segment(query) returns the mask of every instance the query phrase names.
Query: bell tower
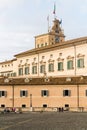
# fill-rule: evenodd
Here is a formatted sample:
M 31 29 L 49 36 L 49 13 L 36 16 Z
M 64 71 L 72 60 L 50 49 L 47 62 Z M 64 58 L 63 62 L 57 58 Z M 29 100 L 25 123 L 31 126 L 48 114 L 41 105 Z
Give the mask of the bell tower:
M 55 18 L 53 22 L 53 24 L 52 28 L 50 32 L 53 36 L 54 34 L 54 39 L 55 43 L 60 43 L 64 41 L 65 40 L 65 36 L 63 31 L 61 27 L 62 21 L 63 20 L 59 21 L 59 20 Z
M 39 48 L 51 45 L 64 42 L 65 38 L 65 36 L 61 26 L 62 25 L 62 21 L 59 20 L 55 18 L 53 22 L 53 25 L 51 29 L 48 33 L 39 35 L 37 36 L 35 36 L 35 48 Z

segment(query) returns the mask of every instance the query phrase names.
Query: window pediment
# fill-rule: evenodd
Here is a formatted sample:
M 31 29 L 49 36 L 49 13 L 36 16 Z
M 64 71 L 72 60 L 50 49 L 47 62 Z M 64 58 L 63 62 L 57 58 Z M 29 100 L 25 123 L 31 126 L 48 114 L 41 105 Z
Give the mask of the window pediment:
M 55 61 L 51 59 L 50 59 L 47 61 L 50 63 Z
M 72 56 L 68 56 L 67 59 L 73 59 L 75 57 Z
M 45 64 L 46 62 L 45 63 L 42 59 L 40 62 L 40 64 Z
M 64 59 L 62 58 L 57 58 L 58 61 L 64 61 Z
M 32 61 L 32 65 L 37 65 L 37 63 L 33 62 Z
M 84 55 L 80 53 L 77 55 L 77 58 L 82 58 L 86 55 Z

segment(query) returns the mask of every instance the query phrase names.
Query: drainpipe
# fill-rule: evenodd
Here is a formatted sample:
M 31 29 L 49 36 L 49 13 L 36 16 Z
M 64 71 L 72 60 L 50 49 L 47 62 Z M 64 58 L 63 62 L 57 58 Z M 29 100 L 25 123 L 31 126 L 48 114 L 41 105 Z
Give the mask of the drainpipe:
M 76 46 L 74 44 L 74 53 L 75 59 L 74 62 L 75 60 L 75 65 L 74 74 L 76 77 Z

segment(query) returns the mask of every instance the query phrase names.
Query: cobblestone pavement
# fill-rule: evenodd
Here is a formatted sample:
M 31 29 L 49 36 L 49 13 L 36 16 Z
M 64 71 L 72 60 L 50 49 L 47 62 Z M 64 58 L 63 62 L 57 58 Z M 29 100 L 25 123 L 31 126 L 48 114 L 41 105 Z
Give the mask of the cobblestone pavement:
M 43 113 L 37 112 L 33 112 L 31 113 L 26 113 L 18 114 L 12 113 L 4 114 L 0 114 L 0 130 L 87 130 L 87 113 L 68 112 L 41 112 Z

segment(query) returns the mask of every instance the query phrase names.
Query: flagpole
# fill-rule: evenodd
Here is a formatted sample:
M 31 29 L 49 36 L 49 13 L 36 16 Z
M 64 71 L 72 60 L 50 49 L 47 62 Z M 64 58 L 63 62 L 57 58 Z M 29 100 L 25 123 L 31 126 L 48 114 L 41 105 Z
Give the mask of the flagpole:
M 48 34 L 49 32 L 49 15 L 47 16 L 48 26 Z
M 54 2 L 54 8 L 53 12 L 54 16 L 54 21 L 56 17 L 56 4 Z

